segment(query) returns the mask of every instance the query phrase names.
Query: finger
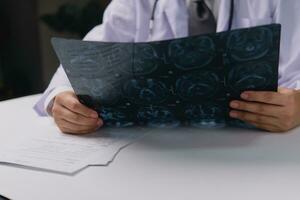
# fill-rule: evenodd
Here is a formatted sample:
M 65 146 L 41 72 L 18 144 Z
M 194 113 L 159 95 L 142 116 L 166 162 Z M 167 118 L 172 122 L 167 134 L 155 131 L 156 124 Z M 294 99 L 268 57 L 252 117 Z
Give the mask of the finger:
M 274 125 L 278 124 L 277 123 L 277 118 L 262 115 L 253 113 L 240 111 L 234 110 L 230 112 L 230 117 L 237 119 L 239 119 L 243 121 L 248 121 L 261 124 Z
M 62 127 L 75 131 L 79 131 L 94 130 L 98 129 L 101 126 L 95 125 L 90 126 L 82 125 L 75 124 L 73 123 L 63 119 L 59 119 L 58 122 L 59 120 L 59 125 Z
M 85 126 L 74 124 L 65 120 L 62 119 L 56 120 L 56 124 L 57 123 L 59 128 L 60 128 L 62 132 L 66 133 L 77 134 L 81 134 L 90 133 L 96 131 L 96 130 L 101 127 L 93 126 Z
M 285 94 L 291 94 L 296 90 L 292 89 L 291 89 L 279 87 L 278 89 L 278 93 Z
M 58 100 L 59 104 L 63 106 L 71 111 L 82 115 L 86 117 L 97 118 L 98 118 L 98 116 L 97 112 L 87 107 L 80 103 L 77 97 L 73 94 L 73 95 L 64 96 L 66 97 L 64 98 L 57 97 L 59 98 Z
M 94 118 L 89 118 L 79 114 L 73 112 L 61 106 L 59 113 L 60 113 L 59 118 L 60 118 L 75 124 L 87 126 L 99 126 L 103 123 L 101 119 L 99 117 L 98 119 Z
M 251 112 L 253 113 L 260 114 L 268 116 L 277 117 L 278 113 L 280 113 L 282 109 L 282 107 L 281 106 L 273 105 L 262 103 L 251 102 L 237 101 L 233 101 L 230 103 L 230 107 L 234 109 Z
M 97 131 L 95 130 L 83 130 L 85 131 L 74 130 L 66 128 L 60 128 L 60 131 L 65 134 L 76 135 L 80 135 L 89 134 Z
M 286 104 L 287 100 L 287 95 L 280 93 L 274 92 L 256 91 L 258 92 L 250 91 L 246 91 L 248 92 L 244 92 L 241 94 L 241 98 L 244 100 L 258 102 L 269 104 L 284 106 Z
M 104 123 L 103 122 L 100 118 L 96 119 L 97 118 L 88 118 L 84 116 L 73 112 L 69 110 L 61 105 L 57 104 L 55 104 L 52 109 L 52 113 L 54 118 L 59 119 L 63 119 L 70 122 L 75 124 L 88 126 L 92 126 L 96 125 L 99 126 Z

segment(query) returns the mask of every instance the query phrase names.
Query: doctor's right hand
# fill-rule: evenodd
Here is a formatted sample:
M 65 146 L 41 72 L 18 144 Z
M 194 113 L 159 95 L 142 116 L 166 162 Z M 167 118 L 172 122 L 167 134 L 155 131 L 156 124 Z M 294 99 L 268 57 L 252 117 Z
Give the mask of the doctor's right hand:
M 67 91 L 69 92 L 63 92 L 59 94 L 55 97 L 53 106 L 51 112 L 56 124 L 63 133 L 74 134 L 85 134 L 93 132 L 103 126 L 103 121 L 99 117 L 96 111 L 93 110 L 80 103 L 74 92 Z

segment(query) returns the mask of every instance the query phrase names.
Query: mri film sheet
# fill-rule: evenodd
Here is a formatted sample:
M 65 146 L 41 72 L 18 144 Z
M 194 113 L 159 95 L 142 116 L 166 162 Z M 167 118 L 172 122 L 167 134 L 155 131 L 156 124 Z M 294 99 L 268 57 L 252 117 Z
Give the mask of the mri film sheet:
M 182 125 L 186 126 L 207 127 L 223 126 L 227 124 L 238 125 L 242 122 L 229 119 L 229 102 L 234 99 L 239 99 L 242 92 L 247 90 L 258 91 L 277 91 L 280 35 L 280 24 L 269 25 L 256 27 L 170 40 L 144 43 L 116 43 L 83 41 L 55 38 L 52 41 L 53 46 L 74 89 L 81 102 L 99 113 L 108 127 L 147 126 L 156 127 L 174 127 Z

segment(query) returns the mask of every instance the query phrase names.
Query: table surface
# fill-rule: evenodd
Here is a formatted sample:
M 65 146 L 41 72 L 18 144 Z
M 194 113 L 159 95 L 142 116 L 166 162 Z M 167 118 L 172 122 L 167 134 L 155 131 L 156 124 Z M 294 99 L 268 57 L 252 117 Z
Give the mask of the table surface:
M 113 163 L 106 167 L 90 167 L 73 176 L 69 176 L 7 165 L 0 165 L 0 193 L 16 200 L 54 200 L 78 200 L 86 199 L 93 200 L 117 200 L 121 199 L 140 200 L 151 200 L 155 199 L 170 200 L 194 199 L 217 200 L 221 199 L 240 200 L 256 199 L 289 200 L 299 199 L 300 172 L 300 129 L 296 129 L 286 134 L 274 134 L 258 131 L 226 128 L 222 129 L 186 129 L 180 128 L 175 131 L 157 130 L 121 151 Z M 23 98 L 0 102 L 0 145 L 8 135 L 17 137 L 21 134 L 34 130 L 34 126 L 42 120 L 51 120 L 50 118 L 38 118 L 31 108 L 40 96 L 36 95 Z M 55 126 L 49 122 L 47 126 Z

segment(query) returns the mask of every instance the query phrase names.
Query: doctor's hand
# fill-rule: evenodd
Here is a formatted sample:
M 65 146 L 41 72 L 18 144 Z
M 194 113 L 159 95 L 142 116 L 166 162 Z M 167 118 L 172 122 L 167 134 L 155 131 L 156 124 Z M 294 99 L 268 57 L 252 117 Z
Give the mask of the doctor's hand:
M 97 112 L 87 107 L 80 103 L 74 92 L 62 92 L 55 97 L 54 103 L 52 109 L 52 115 L 56 123 L 59 128 L 63 133 L 76 134 L 85 134 L 90 133 L 95 131 L 103 125 L 103 121 L 99 118 Z
M 285 132 L 294 128 L 300 125 L 300 91 L 289 89 L 283 88 L 279 88 L 278 92 L 258 92 L 248 91 L 241 94 L 242 101 L 232 101 L 229 106 L 233 109 L 230 113 L 231 117 L 247 122 L 261 129 L 272 132 Z

